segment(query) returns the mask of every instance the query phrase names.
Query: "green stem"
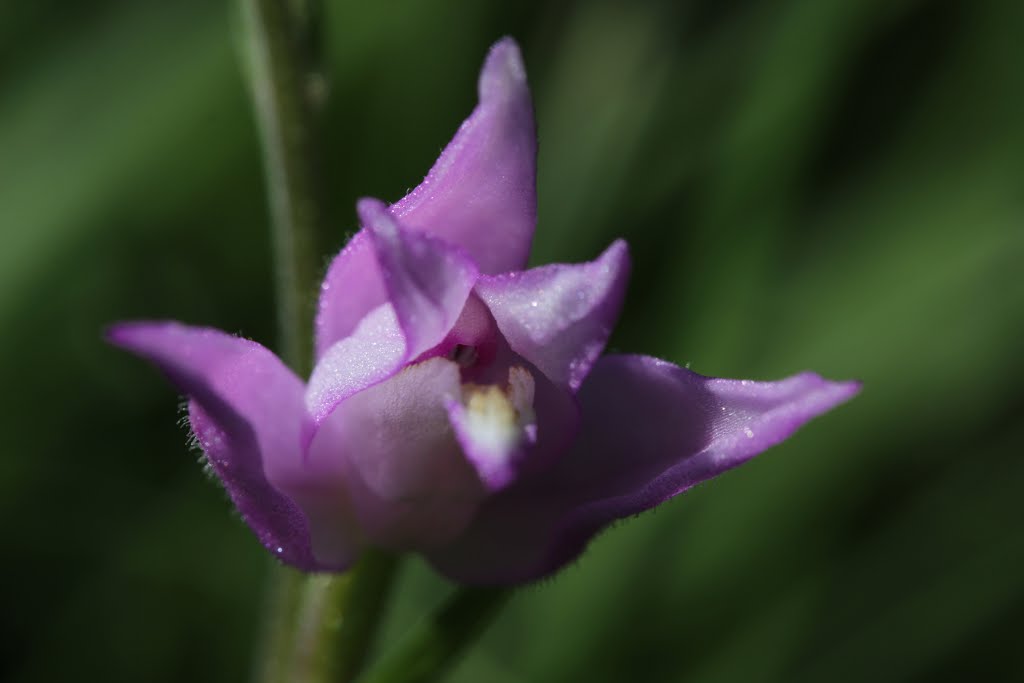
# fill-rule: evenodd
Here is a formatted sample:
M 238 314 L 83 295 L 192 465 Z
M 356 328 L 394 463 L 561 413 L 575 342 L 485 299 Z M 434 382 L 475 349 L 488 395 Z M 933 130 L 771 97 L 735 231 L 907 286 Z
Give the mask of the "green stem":
M 384 615 L 384 606 L 390 594 L 398 564 L 395 556 L 376 551 L 367 551 L 363 556 L 353 578 L 345 619 L 341 625 L 339 636 L 336 642 L 337 651 L 335 655 L 338 663 L 334 680 L 340 683 L 348 683 L 355 680 L 373 649 L 379 625 Z
M 371 651 L 398 565 L 397 556 L 368 549 L 351 572 L 340 575 L 323 574 L 306 576 L 281 568 L 300 581 L 296 582 L 284 581 L 277 586 L 291 590 L 286 600 L 271 604 L 270 618 L 285 619 L 293 629 L 264 644 L 269 647 L 285 648 L 284 652 L 264 651 L 260 680 L 264 683 L 348 683 L 356 678 Z
M 484 631 L 513 592 L 508 588 L 460 588 L 436 613 L 419 625 L 400 647 L 367 673 L 360 683 L 426 683 L 437 680 Z
M 260 637 L 260 646 L 256 654 L 255 669 L 259 683 L 277 683 L 288 679 L 288 672 L 291 666 L 293 645 L 291 632 L 296 620 L 305 577 L 301 574 L 287 567 L 274 563 L 269 568 L 267 595 L 264 611 L 263 631 Z
M 301 614 L 295 654 L 296 665 L 291 680 L 321 683 L 347 683 L 354 680 L 362 668 L 372 648 L 398 565 L 396 556 L 369 549 L 363 555 L 354 569 L 343 576 L 314 576 L 309 580 Z
M 317 118 L 318 101 L 323 89 L 313 87 L 322 83 L 315 61 L 318 41 L 312 17 L 316 16 L 311 3 L 296 4 L 293 0 L 241 0 L 248 72 L 263 154 L 267 188 L 270 202 L 281 357 L 301 376 L 307 376 L 312 366 L 312 312 L 320 271 L 320 247 L 325 235 L 325 210 L 321 195 L 318 153 L 319 146 Z

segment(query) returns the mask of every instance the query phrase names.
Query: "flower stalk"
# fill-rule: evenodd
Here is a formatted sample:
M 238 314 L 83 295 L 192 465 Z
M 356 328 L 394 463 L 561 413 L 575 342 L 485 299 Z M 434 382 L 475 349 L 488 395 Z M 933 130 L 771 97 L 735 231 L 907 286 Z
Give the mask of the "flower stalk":
M 345 609 L 340 619 L 327 622 L 329 629 L 324 632 L 323 649 L 330 654 L 331 662 L 330 678 L 324 679 L 341 683 L 350 683 L 360 674 L 373 648 L 380 623 L 385 613 L 385 608 L 399 563 L 397 556 L 381 551 L 371 550 L 364 553 L 355 569 L 344 576 L 349 577 L 348 594 L 343 600 L 335 600 L 334 604 L 343 604 Z
M 313 303 L 320 274 L 321 248 L 325 233 L 325 205 L 321 193 L 318 150 L 319 136 L 318 114 L 323 88 L 318 63 L 318 32 L 312 3 L 296 3 L 285 0 L 241 0 L 246 61 L 263 154 L 265 175 L 270 204 L 281 358 L 300 376 L 308 375 L 312 365 L 312 329 Z
M 275 680 L 299 681 L 303 683 L 351 683 L 360 672 L 372 648 L 398 565 L 398 557 L 381 551 L 367 551 L 353 570 L 341 575 L 324 574 L 310 575 L 304 582 L 299 602 L 301 610 L 297 616 L 291 665 L 284 676 L 279 675 Z

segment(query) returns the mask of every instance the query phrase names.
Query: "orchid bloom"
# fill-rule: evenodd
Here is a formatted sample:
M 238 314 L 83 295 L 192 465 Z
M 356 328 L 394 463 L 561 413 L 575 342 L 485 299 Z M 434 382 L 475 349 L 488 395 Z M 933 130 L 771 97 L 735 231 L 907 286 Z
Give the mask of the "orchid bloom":
M 524 270 L 535 224 L 535 129 L 522 58 L 514 41 L 505 38 L 491 49 L 479 79 L 479 103 L 418 188 L 391 206 L 368 198 L 357 203 L 361 229 L 333 261 L 322 284 L 316 322 L 316 366 L 306 383 L 263 345 L 219 331 L 168 322 L 124 323 L 110 330 L 110 341 L 156 364 L 188 399 L 191 430 L 242 516 L 266 547 L 284 562 L 306 571 L 345 571 L 366 547 L 421 552 L 438 571 L 457 581 L 481 584 L 519 583 L 547 576 L 578 556 L 594 535 L 615 520 L 651 508 L 787 439 L 803 423 L 855 395 L 855 382 L 830 382 L 808 372 L 775 383 L 713 379 L 647 356 L 601 354 L 621 307 L 629 269 L 627 246 L 618 240 L 594 261 L 578 265 L 551 265 Z

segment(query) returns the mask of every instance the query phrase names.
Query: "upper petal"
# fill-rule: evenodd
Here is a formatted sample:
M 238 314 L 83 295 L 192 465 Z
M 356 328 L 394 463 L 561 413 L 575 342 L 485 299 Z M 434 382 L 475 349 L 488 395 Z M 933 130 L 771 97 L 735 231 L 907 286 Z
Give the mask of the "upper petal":
M 556 264 L 479 279 L 475 291 L 488 306 L 499 328 L 513 350 L 532 362 L 554 382 L 577 389 L 602 351 L 620 312 L 629 272 L 629 255 L 625 241 L 615 241 L 596 261 L 575 265 Z
M 484 273 L 496 273 L 524 268 L 527 260 L 536 220 L 536 137 L 532 105 L 522 58 L 518 46 L 511 38 L 504 38 L 491 48 L 480 75 L 478 85 L 479 103 L 444 150 L 422 183 L 405 197 L 392 206 L 392 211 L 411 227 L 440 237 L 463 248 Z
M 442 342 L 460 317 L 478 276 L 475 266 L 459 249 L 430 236 L 406 230 L 388 211 L 384 203 L 371 199 L 363 199 L 358 204 L 358 212 L 367 229 L 362 232 L 373 251 L 389 301 L 368 312 L 352 332 L 322 351 L 311 376 L 306 399 L 309 410 L 318 423 L 322 422 L 340 401 L 357 392 L 389 377 L 409 361 Z
M 318 425 L 326 419 L 338 404 L 350 396 L 391 376 L 399 370 L 407 358 L 405 338 L 392 304 L 385 303 L 379 306 L 364 317 L 353 333 L 330 347 L 317 362 L 312 372 L 305 395 L 306 406 L 311 416 Z
M 610 356 L 599 361 L 578 394 L 584 418 L 579 438 L 571 451 L 548 472 L 523 480 L 488 500 L 463 536 L 429 558 L 441 572 L 457 580 L 478 583 L 512 583 L 532 580 L 550 573 L 578 556 L 593 535 L 616 519 L 641 512 L 735 466 L 784 439 L 806 421 L 851 398 L 860 388 L 856 382 L 830 382 L 808 372 L 777 382 L 756 382 L 706 378 L 666 362 L 639 356 Z
M 312 557 L 307 519 L 292 501 L 270 483 L 278 476 L 291 476 L 300 463 L 300 438 L 304 427 L 303 384 L 273 353 L 256 343 L 211 329 L 190 327 L 171 322 L 121 324 L 109 330 L 109 341 L 156 364 L 190 400 L 190 418 L 196 438 L 206 453 L 213 471 L 218 475 L 243 518 L 267 548 L 284 561 L 303 569 L 343 568 L 347 561 L 326 568 Z
M 389 212 L 383 203 L 372 199 L 363 199 L 358 203 L 357 210 L 371 237 L 387 293 L 405 337 L 407 358 L 413 358 L 442 341 L 458 319 L 477 279 L 478 272 L 473 262 L 457 248 L 430 236 L 405 229 Z
M 387 294 L 372 243 L 368 231 L 364 229 L 359 231 L 333 259 L 321 284 L 314 327 L 316 359 L 322 358 L 333 345 L 352 334 L 362 319 L 371 311 L 387 301 Z
M 526 264 L 536 220 L 536 138 L 531 101 L 519 48 L 512 39 L 504 39 L 491 48 L 479 78 L 479 103 L 434 164 L 424 181 L 390 209 L 410 229 L 438 237 L 464 250 L 484 273 L 496 273 L 523 268 Z M 366 314 L 388 299 L 385 286 L 368 230 L 360 230 L 332 262 L 322 284 L 316 319 L 316 356 L 321 357 L 336 342 L 350 334 Z

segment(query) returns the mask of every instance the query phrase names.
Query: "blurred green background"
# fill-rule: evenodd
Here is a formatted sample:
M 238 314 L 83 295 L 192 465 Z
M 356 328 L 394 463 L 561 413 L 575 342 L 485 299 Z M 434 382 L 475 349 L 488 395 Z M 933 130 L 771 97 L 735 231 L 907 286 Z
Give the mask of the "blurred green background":
M 1024 307 L 1024 4 L 1016 0 L 720 0 L 478 3 L 471 0 L 351 2 L 327 0 L 332 89 L 325 143 L 335 248 L 354 227 L 353 201 L 364 194 L 394 200 L 419 181 L 475 100 L 475 77 L 489 43 L 507 33 L 521 40 L 535 97 L 540 131 L 540 220 L 534 262 L 590 259 L 617 235 L 629 239 L 636 273 L 613 349 L 652 353 L 711 375 L 770 379 L 806 369 L 865 380 L 864 394 L 767 455 L 600 537 L 581 561 L 552 581 L 524 590 L 452 677 L 459 681 L 859 681 L 1024 680 L 1024 460 L 1021 456 Z M 230 2 L 19 0 L 0 4 L 0 429 L 0 536 L 4 548 L 0 678 L 12 681 L 244 681 L 248 676 L 268 558 L 188 451 L 176 398 L 156 372 L 100 342 L 101 327 L 115 319 L 167 317 L 225 328 L 272 345 L 274 329 L 267 219 L 256 134 L 237 60 L 239 24 Z M 407 565 L 387 627 L 387 643 L 400 636 L 448 587 L 419 561 Z

